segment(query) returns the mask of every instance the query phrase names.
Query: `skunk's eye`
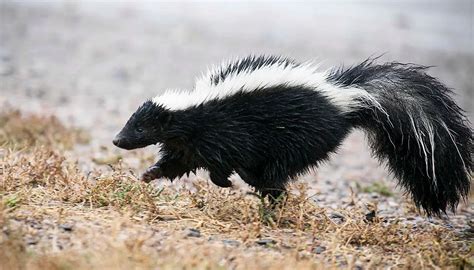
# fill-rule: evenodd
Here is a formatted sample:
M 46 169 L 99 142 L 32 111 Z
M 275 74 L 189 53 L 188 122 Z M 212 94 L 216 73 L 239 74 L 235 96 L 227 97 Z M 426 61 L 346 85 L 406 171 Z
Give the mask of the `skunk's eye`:
M 138 133 L 142 133 L 144 131 L 143 128 L 139 127 L 137 127 L 136 130 Z

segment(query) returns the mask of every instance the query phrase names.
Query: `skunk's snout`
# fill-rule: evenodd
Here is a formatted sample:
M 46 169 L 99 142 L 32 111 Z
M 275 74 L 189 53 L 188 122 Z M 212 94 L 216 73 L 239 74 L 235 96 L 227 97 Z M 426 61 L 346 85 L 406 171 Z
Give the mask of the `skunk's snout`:
M 120 133 L 116 135 L 112 142 L 113 142 L 114 145 L 120 148 L 129 149 L 127 141 Z
M 113 143 L 115 146 L 120 147 L 121 143 L 123 139 L 120 137 L 122 136 L 116 135 L 112 142 L 113 142 Z
M 135 149 L 140 147 L 142 146 L 138 144 L 132 139 L 127 137 L 126 135 L 124 136 L 120 133 L 115 136 L 115 137 L 112 141 L 114 145 L 118 147 L 126 150 L 130 150 Z
M 121 141 L 121 137 L 120 139 L 117 135 L 113 140 L 114 141 L 112 141 L 115 146 L 119 146 Z

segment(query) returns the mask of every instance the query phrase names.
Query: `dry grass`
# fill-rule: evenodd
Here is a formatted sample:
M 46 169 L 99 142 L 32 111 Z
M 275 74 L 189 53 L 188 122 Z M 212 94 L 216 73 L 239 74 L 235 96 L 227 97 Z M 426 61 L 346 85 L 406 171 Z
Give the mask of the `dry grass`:
M 467 240 L 445 227 L 428 223 L 413 225 L 399 218 L 383 218 L 376 215 L 368 221 L 366 207 L 358 203 L 334 210 L 319 207 L 313 202 L 304 185 L 293 185 L 293 192 L 279 208 L 273 209 L 258 197 L 239 190 L 219 189 L 203 179 L 195 179 L 193 190 L 172 187 L 160 188 L 137 181 L 135 176 L 122 164 L 88 173 L 80 171 L 76 163 L 66 159 L 60 150 L 52 150 L 54 145 L 63 141 L 40 138 L 64 129 L 62 125 L 49 125 L 48 118 L 36 117 L 37 124 L 47 126 L 42 132 L 33 135 L 35 142 L 48 141 L 54 144 L 40 147 L 36 142 L 30 148 L 20 151 L 5 149 L 0 156 L 0 226 L 3 230 L 0 237 L 0 269 L 88 269 L 92 268 L 141 269 L 219 269 L 223 268 L 242 269 L 283 269 L 308 268 L 315 269 L 360 266 L 366 268 L 397 267 L 404 268 L 457 268 L 473 266 L 472 247 Z M 19 117 L 10 126 L 21 126 L 24 118 Z M 9 130 L 9 136 L 16 136 Z
M 70 148 L 77 143 L 87 143 L 90 139 L 84 131 L 74 128 L 66 127 L 54 116 L 41 116 L 33 114 L 24 114 L 17 110 L 6 108 L 0 114 L 0 146 L 11 149 L 21 149 L 32 146 L 43 145 L 65 148 Z

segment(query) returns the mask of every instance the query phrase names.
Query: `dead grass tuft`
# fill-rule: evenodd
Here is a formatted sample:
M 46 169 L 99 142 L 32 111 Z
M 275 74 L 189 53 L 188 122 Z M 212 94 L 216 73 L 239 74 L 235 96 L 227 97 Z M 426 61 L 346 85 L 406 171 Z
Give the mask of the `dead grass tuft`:
M 7 150 L 0 158 L 0 175 L 2 178 L 0 185 L 0 192 L 6 196 L 7 200 L 7 206 L 13 207 L 22 202 L 42 203 L 46 200 L 58 200 L 66 202 L 80 202 L 83 198 L 83 194 L 87 187 L 88 183 L 86 179 L 79 171 L 75 163 L 66 162 L 65 157 L 52 150 L 44 148 L 38 148 L 31 151 L 26 151 L 18 152 Z
M 90 139 L 86 132 L 79 129 L 66 127 L 54 116 L 40 116 L 32 114 L 24 114 L 17 110 L 7 109 L 0 113 L 0 146 L 7 148 L 22 149 L 26 147 L 39 146 L 44 145 L 49 146 L 62 147 L 68 149 L 77 143 L 87 143 Z

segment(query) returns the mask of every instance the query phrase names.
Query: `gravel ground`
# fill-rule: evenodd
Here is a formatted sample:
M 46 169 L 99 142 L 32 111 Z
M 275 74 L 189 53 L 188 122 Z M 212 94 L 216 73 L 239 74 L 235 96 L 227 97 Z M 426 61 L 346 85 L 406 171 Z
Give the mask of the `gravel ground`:
M 336 3 L 324 2 L 291 5 L 287 3 L 142 3 L 136 5 L 126 2 L 68 2 L 0 1 L 0 102 L 25 110 L 58 115 L 63 121 L 90 130 L 93 140 L 88 150 L 89 154 L 102 145 L 110 147 L 110 140 L 128 117 L 145 98 L 153 96 L 167 88 L 191 88 L 194 78 L 209 65 L 230 57 L 253 53 L 282 54 L 301 60 L 323 61 L 323 67 L 341 64 L 352 64 L 371 56 L 383 55 L 379 61 L 399 61 L 435 66 L 430 73 L 456 90 L 458 100 L 471 119 L 474 112 L 473 74 L 474 70 L 473 31 L 473 1 L 430 2 L 414 1 L 391 2 L 387 1 L 368 2 L 352 1 Z M 406 201 L 385 168 L 370 156 L 363 133 L 356 132 L 345 141 L 338 154 L 316 172 L 301 178 L 309 183 L 316 195 L 315 199 L 322 205 L 336 208 L 349 204 L 352 190 L 378 183 L 388 186 L 396 196 L 383 196 L 376 192 L 362 193 L 360 200 L 367 203 L 377 202 L 380 214 L 388 217 L 406 215 Z M 474 219 L 473 203 L 464 203 L 456 215 L 447 220 L 416 218 L 414 222 L 440 222 L 463 231 L 469 231 L 468 221 Z

